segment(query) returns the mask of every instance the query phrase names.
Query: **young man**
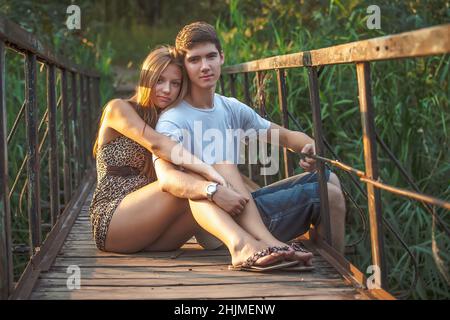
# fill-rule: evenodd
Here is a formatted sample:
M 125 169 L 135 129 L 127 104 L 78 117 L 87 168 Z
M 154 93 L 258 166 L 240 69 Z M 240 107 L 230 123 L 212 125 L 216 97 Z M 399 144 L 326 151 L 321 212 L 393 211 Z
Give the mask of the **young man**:
M 215 168 L 232 184 L 232 188 L 208 183 L 205 192 L 207 198 L 221 209 L 231 215 L 242 228 L 257 239 L 262 239 L 277 246 L 277 241 L 288 241 L 308 231 L 311 223 L 318 227 L 318 233 L 322 233 L 320 222 L 320 209 L 317 174 L 315 170 L 315 160 L 308 158 L 300 160 L 299 165 L 307 172 L 278 182 L 260 189 L 250 194 L 247 190 L 237 168 L 236 162 L 239 158 L 239 141 L 249 130 L 265 132 L 267 141 L 278 137 L 280 146 L 286 147 L 295 152 L 314 154 L 314 141 L 306 134 L 286 129 L 264 119 L 249 107 L 235 99 L 215 94 L 216 83 L 219 79 L 224 58 L 220 42 L 213 27 L 205 22 L 197 22 L 186 26 L 180 31 L 176 39 L 176 48 L 182 54 L 186 71 L 190 80 L 189 91 L 183 102 L 162 114 L 155 129 L 182 143 L 189 150 L 205 162 L 216 163 Z M 340 252 L 344 251 L 345 202 L 337 176 L 327 170 L 332 245 Z M 155 168 L 165 190 L 177 196 L 181 194 L 180 187 L 195 188 L 195 182 L 190 180 L 178 181 L 172 176 L 175 166 L 160 160 L 155 162 Z M 205 239 L 205 246 L 212 248 L 217 247 L 220 242 L 214 243 Z M 241 130 L 239 134 L 229 134 L 229 130 Z M 196 237 L 201 240 L 205 238 L 205 234 L 200 234 Z M 220 143 L 212 143 L 205 147 L 205 141 L 212 141 Z M 208 132 L 205 140 L 204 132 Z

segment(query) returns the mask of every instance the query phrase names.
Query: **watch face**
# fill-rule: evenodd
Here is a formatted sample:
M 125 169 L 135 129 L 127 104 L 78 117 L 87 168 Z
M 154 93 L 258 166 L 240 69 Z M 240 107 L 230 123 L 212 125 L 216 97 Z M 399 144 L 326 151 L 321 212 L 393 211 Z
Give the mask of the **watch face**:
M 208 185 L 207 190 L 208 193 L 211 193 L 215 191 L 216 189 L 216 185 Z

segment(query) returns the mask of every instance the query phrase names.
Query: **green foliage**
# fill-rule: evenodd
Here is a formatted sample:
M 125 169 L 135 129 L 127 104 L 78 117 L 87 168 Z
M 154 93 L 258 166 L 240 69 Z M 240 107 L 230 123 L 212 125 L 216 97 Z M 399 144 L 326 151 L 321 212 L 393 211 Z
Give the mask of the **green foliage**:
M 378 1 L 381 11 L 381 30 L 369 30 L 366 26 L 366 9 L 372 1 L 287 1 L 275 0 L 256 3 L 249 0 L 228 0 L 229 10 L 221 14 L 216 24 L 223 46 L 227 65 L 283 54 L 315 49 L 441 24 L 449 21 L 450 11 L 448 1 Z M 450 113 L 449 106 L 449 55 L 371 63 L 376 130 L 418 185 L 421 192 L 449 201 L 450 154 L 448 145 Z M 386 258 L 388 265 L 389 291 L 400 296 L 406 294 L 408 298 L 423 299 L 450 298 L 449 281 L 450 241 L 438 226 L 434 226 L 430 214 L 417 202 L 382 191 L 383 215 L 399 233 L 417 259 L 420 276 L 416 287 L 408 294 L 414 271 L 411 259 L 388 229 L 384 229 Z M 324 135 L 343 162 L 364 171 L 364 162 L 355 65 L 338 65 L 324 67 L 319 78 Z M 310 108 L 307 73 L 305 69 L 287 69 L 288 109 L 300 123 L 304 131 L 312 136 L 312 117 Z M 391 185 L 412 189 L 379 145 L 378 154 L 381 180 Z M 363 232 L 362 222 L 354 205 L 347 201 L 346 244 L 358 242 Z M 280 123 L 275 72 L 268 72 L 265 91 L 267 112 L 274 121 Z M 346 257 L 364 272 L 371 263 L 370 237 L 366 236 L 364 240 L 356 244 L 356 254 Z M 333 170 L 339 175 L 343 185 L 366 212 L 367 200 L 350 181 L 346 174 Z M 244 99 L 242 76 L 237 78 L 238 97 Z M 437 214 L 445 221 L 449 222 L 448 210 L 436 209 Z M 291 120 L 290 129 L 298 129 Z M 255 93 L 255 82 L 250 89 Z

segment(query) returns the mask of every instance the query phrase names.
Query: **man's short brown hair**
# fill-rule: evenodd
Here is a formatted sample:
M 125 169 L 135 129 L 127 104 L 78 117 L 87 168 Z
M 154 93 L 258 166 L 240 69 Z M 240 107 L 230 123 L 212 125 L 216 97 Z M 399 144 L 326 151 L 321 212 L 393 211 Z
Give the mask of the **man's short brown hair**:
M 197 44 L 202 43 L 209 42 L 214 44 L 219 52 L 220 54 L 222 51 L 221 44 L 216 32 L 215 28 L 211 25 L 205 22 L 199 21 L 200 22 L 195 22 L 185 26 L 178 32 L 175 43 L 176 49 L 184 55 L 186 51 L 190 49 Z

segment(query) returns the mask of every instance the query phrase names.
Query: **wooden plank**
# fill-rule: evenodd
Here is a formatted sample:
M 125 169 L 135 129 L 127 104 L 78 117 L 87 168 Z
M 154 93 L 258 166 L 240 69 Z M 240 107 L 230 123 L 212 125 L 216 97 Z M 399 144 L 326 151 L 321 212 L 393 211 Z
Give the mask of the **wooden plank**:
M 215 257 L 205 256 L 192 258 L 192 257 L 183 258 L 182 256 L 175 260 L 162 259 L 158 257 L 154 258 L 135 256 L 131 256 L 129 257 L 123 257 L 118 259 L 103 257 L 70 258 L 65 258 L 57 257 L 53 265 L 54 266 L 60 266 L 77 265 L 80 267 L 125 266 L 134 267 L 138 266 L 153 267 L 168 267 L 185 266 L 190 267 L 200 265 L 227 265 L 231 263 L 230 258 L 226 257 Z
M 269 283 L 218 285 L 177 286 L 155 287 L 116 287 L 112 286 L 108 287 L 95 287 L 83 286 L 78 290 L 70 290 L 65 287 L 44 288 L 42 292 L 39 288 L 33 292 L 31 299 L 37 299 L 55 298 L 64 299 L 161 299 L 212 299 L 265 297 L 269 298 L 273 296 L 312 296 L 329 295 L 340 296 L 344 298 L 350 298 L 357 299 L 362 297 L 352 288 L 311 288 L 305 283 L 298 281 L 293 281 L 282 283 Z
M 130 278 L 87 278 L 81 277 L 80 286 L 95 287 L 151 287 L 182 286 L 190 285 L 194 286 L 248 284 L 267 283 L 279 284 L 283 285 L 287 282 L 297 281 L 301 286 L 312 288 L 349 288 L 349 286 L 345 285 L 340 278 L 331 279 L 307 276 L 300 280 L 300 274 L 292 275 L 283 274 L 275 276 L 254 278 L 246 277 L 228 277 L 224 274 L 218 274 L 198 275 L 195 278 L 189 275 L 185 277 L 178 273 L 173 277 L 169 277 L 165 273 L 162 277 Z M 47 289 L 60 288 L 67 289 L 67 281 L 70 274 L 66 274 L 66 278 L 45 278 L 39 280 L 36 291 L 43 291 Z
M 178 267 L 154 270 L 150 270 L 146 267 L 135 267 L 131 269 L 127 267 L 80 268 L 80 275 L 82 279 L 123 279 L 128 278 L 132 279 L 151 278 L 173 279 L 182 278 L 220 277 L 226 279 L 240 278 L 251 279 L 267 279 L 294 278 L 301 281 L 328 279 L 343 279 L 337 272 L 330 272 L 324 268 L 318 268 L 313 271 L 303 272 L 292 272 L 276 271 L 269 273 L 230 272 L 225 266 L 197 266 L 188 273 L 186 267 Z M 41 279 L 56 279 L 60 278 L 67 279 L 68 276 L 66 267 L 52 267 L 49 272 L 41 273 Z
M 382 37 L 348 43 L 316 50 L 276 56 L 252 61 L 223 68 L 223 74 L 246 72 L 253 72 L 285 68 L 292 68 L 310 66 L 318 66 L 334 64 L 353 63 L 364 61 L 374 61 L 445 54 L 450 52 L 450 24 L 441 25 Z M 305 57 L 310 55 L 311 59 L 310 63 L 305 63 Z
M 230 256 L 228 250 L 216 250 L 212 251 L 206 250 L 180 250 L 164 252 L 139 252 L 131 255 L 111 252 L 106 252 L 98 250 L 96 247 L 82 248 L 77 249 L 75 248 L 71 248 L 63 247 L 59 254 L 60 256 L 67 257 L 104 257 L 108 256 L 111 257 L 134 257 L 138 256 L 145 257 L 157 257 L 166 258 L 177 257 L 181 255 L 186 256 L 194 257 L 201 256 Z

